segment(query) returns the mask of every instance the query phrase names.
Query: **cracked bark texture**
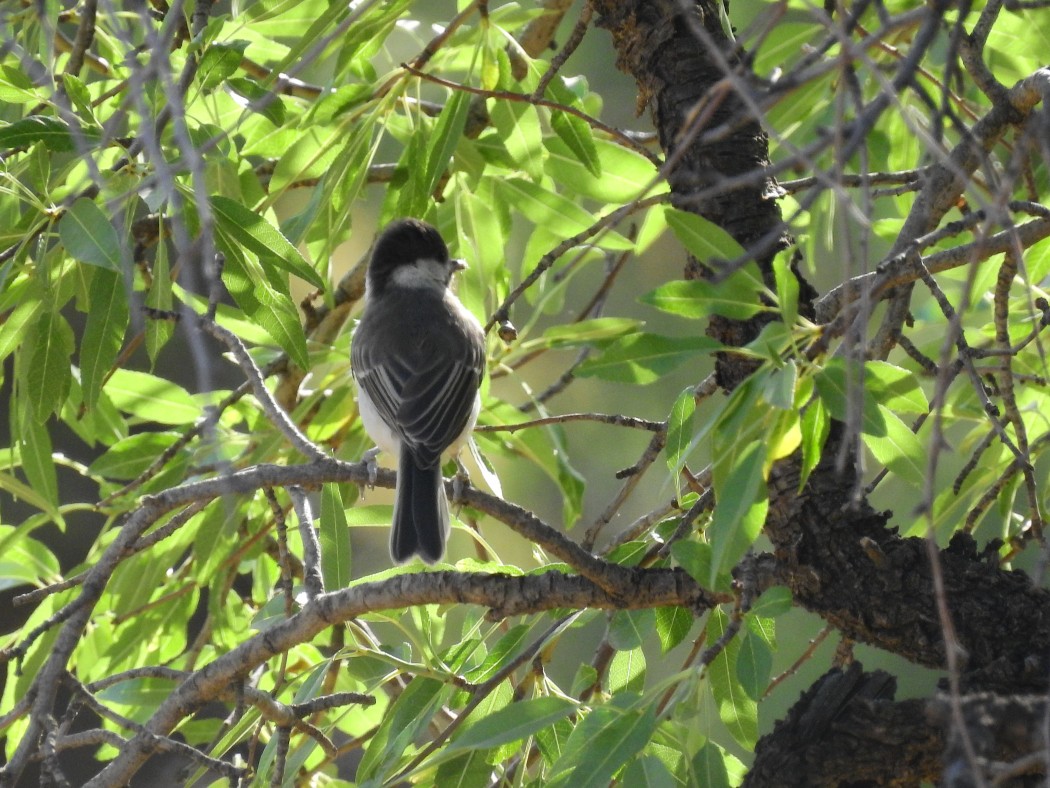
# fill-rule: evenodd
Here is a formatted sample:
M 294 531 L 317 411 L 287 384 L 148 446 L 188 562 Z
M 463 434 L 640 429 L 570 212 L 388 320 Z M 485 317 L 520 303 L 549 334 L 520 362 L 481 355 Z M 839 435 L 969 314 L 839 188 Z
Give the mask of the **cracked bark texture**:
M 751 85 L 719 24 L 716 3 L 681 3 L 670 0 L 594 1 L 598 25 L 611 31 L 619 67 L 637 80 L 640 106 L 649 108 L 670 166 L 667 172 L 674 206 L 701 214 L 730 232 L 745 248 L 762 238 L 777 237 L 756 259 L 767 278 L 773 254 L 792 242 L 782 223 L 775 180 L 732 189 L 708 189 L 723 180 L 768 164 L 767 138 L 738 97 L 726 88 L 724 62 L 736 69 L 736 84 Z M 854 500 L 856 471 L 850 455 L 840 472 L 835 465 L 844 431 L 835 424 L 824 448 L 823 460 L 799 493 L 800 463 L 798 456 L 778 462 L 769 477 L 770 508 L 764 532 L 774 542 L 773 576 L 791 589 L 796 603 L 821 616 L 847 636 L 933 668 L 945 668 L 944 638 L 937 610 L 928 549 L 923 539 L 899 537 L 890 512 L 876 512 L 865 499 Z M 927 701 L 892 701 L 893 685 L 878 674 L 864 674 L 858 667 L 843 674 L 833 672 L 809 689 L 784 721 L 759 744 L 749 785 L 908 785 L 945 776 L 942 764 L 952 725 L 950 715 L 927 714 Z M 962 652 L 960 686 L 966 692 L 1030 693 L 1046 691 L 1050 672 L 1050 594 L 1033 586 L 1025 574 L 1000 570 L 995 549 L 982 553 L 968 535 L 959 535 L 938 555 L 951 617 Z M 716 318 L 707 331 L 727 345 L 743 345 L 758 334 L 762 323 Z M 751 361 L 723 353 L 717 369 L 719 383 L 730 390 L 755 370 Z M 993 740 L 981 757 L 1007 759 L 1032 750 L 997 746 Z M 708 142 L 689 125 L 706 112 L 703 129 L 723 128 L 717 140 Z M 692 260 L 686 276 L 710 275 L 702 264 Z M 802 281 L 803 310 L 814 292 Z M 816 725 L 813 714 L 825 714 Z

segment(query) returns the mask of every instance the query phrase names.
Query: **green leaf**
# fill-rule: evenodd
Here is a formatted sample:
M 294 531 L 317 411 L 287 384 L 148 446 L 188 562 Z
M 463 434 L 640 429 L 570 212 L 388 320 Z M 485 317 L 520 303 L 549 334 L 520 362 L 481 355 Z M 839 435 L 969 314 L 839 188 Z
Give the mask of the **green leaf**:
M 639 299 L 642 303 L 648 304 L 662 311 L 688 318 L 705 318 L 715 314 L 738 320 L 745 320 L 759 313 L 773 311 L 760 302 L 760 295 L 763 291 L 761 284 L 755 277 L 748 265 L 717 284 L 704 280 L 676 280 L 665 283 Z
M 825 368 L 817 372 L 813 379 L 821 399 L 834 419 L 847 422 L 849 414 L 849 397 L 863 398 L 863 409 L 861 431 L 867 435 L 884 436 L 887 428 L 877 402 L 872 396 L 868 396 L 864 388 L 864 380 L 866 376 L 857 375 L 847 383 L 846 363 L 841 359 L 832 359 Z
M 865 363 L 865 390 L 873 394 L 882 406 L 901 412 L 921 414 L 929 413 L 929 402 L 915 374 L 910 371 L 883 361 L 874 360 Z
M 286 107 L 281 97 L 252 79 L 243 77 L 232 77 L 227 79 L 227 84 L 231 90 L 248 100 L 248 108 L 262 115 L 277 127 L 284 124 L 286 116 Z
M 470 95 L 462 91 L 453 91 L 441 113 L 430 137 L 430 143 L 426 158 L 426 169 L 423 190 L 426 195 L 433 194 L 445 173 L 451 158 L 463 133 L 470 107 Z
M 722 228 L 698 215 L 674 208 L 666 207 L 665 212 L 667 222 L 678 239 L 699 261 L 707 263 L 716 260 L 734 260 L 743 256 L 746 252 L 741 245 Z
M 690 448 L 693 435 L 692 419 L 696 408 L 695 394 L 692 387 L 688 387 L 680 393 L 673 406 L 667 421 L 667 436 L 665 448 L 667 464 L 677 487 L 679 483 L 679 474 L 685 462 L 685 457 Z
M 706 584 L 710 575 L 712 563 L 711 556 L 711 546 L 706 543 L 680 540 L 671 545 L 671 555 L 684 570 L 699 583 Z
M 590 126 L 582 119 L 565 111 L 555 109 L 551 110 L 551 128 L 594 177 L 601 177 L 602 173 L 601 163 L 599 158 Z
M 740 683 L 734 668 L 740 643 L 734 639 L 717 655 L 708 667 L 708 675 L 714 698 L 718 707 L 720 718 L 737 742 L 748 751 L 753 750 L 757 737 L 757 703 L 749 696 Z M 728 618 L 722 610 L 717 608 L 709 614 L 707 632 L 707 643 L 714 643 L 724 634 L 728 624 Z
M 652 610 L 644 609 L 642 610 L 621 610 L 613 612 L 609 624 L 608 638 L 611 646 L 619 651 L 626 651 L 638 648 L 646 641 L 655 627 L 655 617 Z
M 474 683 L 481 683 L 492 677 L 528 645 L 528 636 L 531 630 L 531 626 L 520 624 L 509 629 L 493 647 L 481 665 L 467 672 L 465 678 Z
M 647 333 L 639 333 L 617 340 L 608 346 L 598 357 L 589 359 L 578 368 L 577 374 L 582 377 L 594 377 L 619 382 L 642 384 L 653 383 L 683 363 L 699 355 L 723 348 L 721 344 L 709 337 L 671 337 Z
M 102 455 L 93 461 L 87 470 L 91 475 L 114 479 L 134 479 L 181 437 L 178 432 L 143 432 L 128 436 L 115 443 Z
M 527 172 L 533 181 L 539 181 L 542 171 L 542 136 L 539 118 L 536 108 L 524 102 L 498 101 L 493 103 L 490 112 L 490 117 L 506 150 L 510 154 L 515 166 Z
M 918 438 L 905 423 L 890 410 L 880 405 L 878 406 L 885 428 L 885 434 L 877 436 L 866 433 L 862 435 L 865 444 L 879 462 L 890 469 L 895 475 L 922 490 L 926 475 L 926 452 Z
M 86 197 L 81 197 L 65 212 L 59 223 L 59 238 L 71 256 L 81 262 L 116 271 L 121 269 L 120 242 L 117 233 L 107 216 L 94 201 Z
M 497 180 L 494 188 L 510 205 L 516 208 L 532 223 L 565 238 L 577 235 L 591 227 L 595 222 L 595 216 L 577 203 L 562 195 L 548 190 L 531 181 L 514 177 Z M 611 231 L 602 234 L 600 243 L 603 248 L 619 250 L 633 249 L 633 244 L 621 234 Z
M 817 466 L 821 459 L 823 447 L 830 432 L 830 421 L 827 410 L 822 399 L 816 397 L 807 405 L 802 417 L 802 462 L 800 476 L 799 491 L 803 488 L 811 473 Z
M 616 651 L 610 663 L 607 675 L 607 687 L 609 692 L 615 695 L 624 692 L 641 693 L 644 689 L 646 670 L 646 661 L 641 645 L 631 650 Z
M 752 699 L 759 702 L 769 684 L 772 670 L 773 660 L 772 651 L 767 643 L 760 637 L 751 632 L 747 632 L 738 639 L 740 647 L 737 656 L 736 670 L 740 684 Z
M 68 125 L 56 118 L 45 116 L 32 115 L 0 128 L 0 149 L 28 147 L 37 142 L 42 142 L 48 150 L 59 152 L 73 151 L 74 143 Z
M 543 141 L 548 153 L 544 163 L 544 172 L 555 181 L 582 196 L 611 204 L 622 204 L 638 198 L 653 187 L 657 172 L 653 163 L 640 154 L 610 141 L 592 138 L 599 162 L 600 177 L 595 176 L 592 170 L 585 165 L 571 148 L 558 137 L 549 137 Z
M 194 424 L 202 415 L 201 406 L 182 388 L 175 383 L 147 373 L 117 368 L 107 383 L 105 391 L 117 408 L 143 421 L 174 425 Z
M 25 585 L 40 586 L 60 578 L 60 566 L 57 558 L 39 540 L 28 537 L 19 537 L 14 534 L 15 529 L 9 526 L 0 526 L 0 592 Z
M 656 726 L 654 711 L 622 710 L 613 706 L 603 706 L 594 710 L 578 724 L 566 743 L 561 756 L 552 768 L 548 784 L 552 786 L 571 786 L 575 788 L 605 788 L 618 770 L 645 747 Z
M 348 587 L 351 576 L 351 547 L 349 529 L 339 487 L 333 483 L 327 483 L 322 486 L 320 531 L 321 567 L 325 590 L 332 591 Z
M 754 443 L 745 449 L 731 468 L 724 468 L 719 462 L 714 465 L 713 472 L 716 503 L 712 524 L 708 531 L 712 544 L 712 564 L 707 583 L 714 585 L 719 574 L 728 573 L 755 541 L 764 523 L 768 505 L 763 469 L 767 447 L 762 443 Z
M 25 395 L 31 404 L 37 420 L 43 422 L 63 404 L 69 391 L 71 380 L 70 362 L 74 346 L 73 331 L 60 313 L 45 308 L 37 323 L 29 327 L 25 349 L 27 365 L 25 369 Z
M 521 740 L 567 716 L 577 709 L 576 705 L 560 697 L 549 696 L 513 703 L 477 721 L 450 743 L 446 749 L 449 753 L 470 749 L 489 748 Z
M 642 325 L 642 321 L 624 318 L 597 318 L 576 323 L 551 326 L 545 329 L 541 337 L 521 343 L 522 351 L 538 348 L 561 349 L 610 340 L 638 332 Z
M 778 253 L 774 258 L 772 265 L 776 284 L 778 301 L 783 322 L 790 327 L 794 324 L 798 316 L 799 282 L 790 267 L 790 260 L 795 251 L 792 247 Z
M 686 636 L 692 627 L 693 617 L 687 609 L 680 606 L 671 606 L 655 608 L 656 629 L 661 645 L 661 652 L 665 654 L 679 644 Z M 701 576 L 707 577 L 706 570 Z M 683 543 L 678 541 L 675 546 Z
M 358 768 L 357 780 L 362 783 L 370 779 L 390 775 L 399 764 L 405 750 L 428 725 L 447 697 L 452 687 L 434 679 L 416 676 L 401 693 L 395 702 L 389 707 L 377 732 L 370 742 Z
M 442 763 L 434 774 L 434 785 L 438 785 L 444 788 L 487 788 L 492 782 L 495 767 L 489 763 L 490 753 L 486 750 L 471 750 Z
M 0 325 L 0 362 L 26 342 L 29 331 L 35 324 L 44 307 L 43 302 L 37 298 L 31 298 L 27 300 L 22 300 Z
M 720 747 L 708 740 L 697 753 L 692 762 L 692 769 L 697 779 L 698 784 L 710 788 L 730 788 L 729 776 L 725 764 L 725 755 Z
M 164 312 L 171 311 L 173 306 L 172 284 L 169 270 L 167 244 L 158 244 L 152 272 L 152 280 L 146 298 L 146 306 Z M 145 328 L 147 353 L 151 362 L 155 364 L 161 350 L 171 337 L 174 331 L 174 323 L 169 320 L 147 318 Z
M 47 426 L 34 417 L 29 408 L 23 404 L 18 425 L 18 445 L 22 468 L 35 495 L 41 496 L 43 505 L 39 508 L 59 519 L 57 508 L 59 504 L 57 476 L 52 455 L 52 443 Z M 27 498 L 30 503 L 41 504 Z
M 226 259 L 226 264 L 223 269 L 222 278 L 235 302 L 253 320 L 257 322 L 300 368 L 306 369 L 309 365 L 305 336 L 295 306 L 288 295 L 273 288 L 267 281 L 261 265 L 242 253 L 227 235 L 217 234 L 218 245 L 223 249 Z
M 220 43 L 212 43 L 205 51 L 200 60 L 196 75 L 204 91 L 210 91 L 221 85 L 224 81 L 235 73 L 240 66 L 246 49 L 250 42 L 243 40 L 236 40 Z
M 100 269 L 93 272 L 90 288 L 87 321 L 80 349 L 81 382 L 84 405 L 90 410 L 96 405 L 106 375 L 113 365 L 121 346 L 129 320 L 129 311 L 123 278 L 117 272 Z
M 584 119 L 562 110 L 551 108 L 551 128 L 594 177 L 601 177 L 602 168 L 596 147 L 592 128 Z M 565 84 L 563 77 L 556 75 L 548 85 L 548 90 L 555 101 L 566 106 L 578 107 L 581 103 L 577 97 Z
M 644 755 L 631 763 L 625 771 L 620 785 L 636 788 L 666 788 L 680 784 L 665 764 L 657 757 L 653 755 Z
M 267 221 L 264 217 L 232 199 L 217 195 L 210 199 L 215 218 L 222 230 L 238 243 L 258 255 L 261 261 L 274 263 L 280 268 L 302 279 L 318 289 L 325 290 L 325 282 L 281 232 Z

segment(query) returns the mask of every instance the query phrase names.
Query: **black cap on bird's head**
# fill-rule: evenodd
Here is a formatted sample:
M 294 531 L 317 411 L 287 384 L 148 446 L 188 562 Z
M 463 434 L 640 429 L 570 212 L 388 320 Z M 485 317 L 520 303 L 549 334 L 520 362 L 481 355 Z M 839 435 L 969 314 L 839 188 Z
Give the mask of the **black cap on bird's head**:
M 413 265 L 422 260 L 432 261 L 448 268 L 448 276 L 463 267 L 459 261 L 450 261 L 448 248 L 438 231 L 431 224 L 411 218 L 398 220 L 388 225 L 377 239 L 374 246 L 368 272 L 368 283 L 371 290 L 377 293 L 383 290 L 392 273 L 401 266 Z

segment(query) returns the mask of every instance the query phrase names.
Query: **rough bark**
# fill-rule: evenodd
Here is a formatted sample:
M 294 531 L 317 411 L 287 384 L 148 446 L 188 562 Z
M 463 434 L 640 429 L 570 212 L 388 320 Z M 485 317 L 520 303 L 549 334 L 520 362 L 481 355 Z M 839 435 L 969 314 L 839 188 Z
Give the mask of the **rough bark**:
M 641 105 L 649 107 L 670 166 L 667 172 L 675 207 L 696 212 L 726 229 L 746 248 L 774 234 L 777 241 L 761 245 L 755 258 L 767 277 L 772 255 L 792 242 L 781 223 L 775 180 L 723 190 L 707 189 L 724 179 L 768 164 L 767 138 L 728 83 L 753 84 L 741 70 L 732 44 L 721 31 L 716 5 L 706 1 L 695 5 L 668 0 L 594 1 L 598 24 L 610 30 L 618 55 L 618 66 L 637 80 Z M 888 512 L 876 512 L 865 499 L 855 500 L 856 472 L 853 463 L 837 464 L 843 430 L 836 424 L 825 447 L 822 462 L 799 493 L 800 463 L 796 456 L 776 464 L 769 480 L 770 506 L 765 532 L 774 544 L 773 575 L 792 590 L 797 603 L 823 617 L 849 637 L 935 668 L 945 668 L 944 634 L 936 603 L 929 550 L 924 540 L 900 538 Z M 948 724 L 927 710 L 929 701 L 892 702 L 892 687 L 881 674 L 865 675 L 858 669 L 830 674 L 807 691 L 786 719 L 760 743 L 751 785 L 902 785 L 940 778 Z M 965 691 L 989 690 L 1018 693 L 1046 691 L 1050 671 L 1050 593 L 1033 587 L 1026 574 L 1000 570 L 994 549 L 982 553 L 968 535 L 958 535 L 936 558 L 943 573 L 947 603 L 962 653 L 960 687 Z M 727 345 L 743 345 L 756 335 L 762 324 L 716 318 L 707 331 Z M 719 383 L 730 390 L 755 369 L 752 362 L 727 353 L 718 362 Z M 1029 741 L 1029 750 L 991 738 L 981 757 L 1011 759 L 1040 746 Z M 696 133 L 692 120 L 708 111 L 703 127 L 723 130 L 712 139 Z M 813 293 L 803 282 L 803 303 Z M 701 263 L 692 273 L 711 274 Z M 726 63 L 737 73 L 727 80 Z M 986 725 L 977 714 L 972 724 Z

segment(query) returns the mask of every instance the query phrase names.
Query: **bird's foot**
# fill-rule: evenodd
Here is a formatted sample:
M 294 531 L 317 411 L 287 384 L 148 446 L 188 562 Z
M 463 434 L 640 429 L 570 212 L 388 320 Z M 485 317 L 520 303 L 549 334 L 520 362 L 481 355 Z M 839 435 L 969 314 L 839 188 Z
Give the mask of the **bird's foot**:
M 376 459 L 381 450 L 378 446 L 363 453 L 361 461 L 365 463 L 368 474 L 368 486 L 374 489 L 377 478 L 378 472 L 378 466 Z
M 462 504 L 462 497 L 466 489 L 470 484 L 470 477 L 465 467 L 457 455 L 454 459 L 457 469 L 456 473 L 453 477 L 453 501 L 458 504 Z

